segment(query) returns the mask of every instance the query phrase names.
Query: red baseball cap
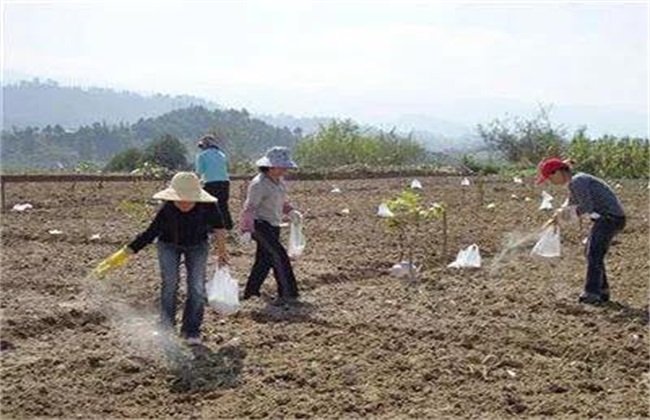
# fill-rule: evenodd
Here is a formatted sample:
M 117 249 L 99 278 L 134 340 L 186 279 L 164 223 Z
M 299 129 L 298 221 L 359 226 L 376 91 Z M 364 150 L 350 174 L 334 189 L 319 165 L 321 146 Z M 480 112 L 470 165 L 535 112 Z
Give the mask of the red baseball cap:
M 552 174 L 558 170 L 563 169 L 567 169 L 571 166 L 566 162 L 558 158 L 547 158 L 541 162 L 538 166 L 538 176 L 536 182 L 538 184 L 545 182 Z

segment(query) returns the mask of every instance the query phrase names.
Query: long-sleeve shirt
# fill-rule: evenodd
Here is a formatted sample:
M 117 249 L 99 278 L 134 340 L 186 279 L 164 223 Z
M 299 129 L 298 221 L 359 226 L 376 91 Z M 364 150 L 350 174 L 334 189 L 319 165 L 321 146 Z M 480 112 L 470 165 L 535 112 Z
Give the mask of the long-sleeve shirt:
M 264 173 L 260 173 L 249 183 L 247 198 L 244 204 L 240 220 L 240 230 L 247 232 L 253 232 L 253 220 L 262 220 L 267 222 L 274 226 L 280 226 L 283 214 L 288 213 L 292 208 L 290 204 L 286 201 L 287 197 L 287 191 L 286 186 L 282 180 L 276 181 Z
M 575 205 L 577 209 L 577 214 L 586 214 L 597 213 L 604 216 L 608 215 L 621 217 L 625 215 L 622 205 L 613 190 L 602 180 L 589 174 L 579 172 L 574 175 L 569 184 L 569 205 Z
M 195 157 L 195 171 L 205 183 L 219 181 L 229 181 L 228 168 L 228 160 L 226 154 L 218 148 L 211 147 L 204 150 Z
M 182 246 L 191 246 L 198 245 L 208 239 L 208 229 L 213 228 L 221 229 L 225 228 L 220 212 L 215 203 L 197 203 L 191 211 L 185 212 L 181 211 L 170 201 L 164 203 L 147 229 L 136 237 L 128 246 L 136 253 L 149 244 L 156 238 L 160 241 L 171 243 Z

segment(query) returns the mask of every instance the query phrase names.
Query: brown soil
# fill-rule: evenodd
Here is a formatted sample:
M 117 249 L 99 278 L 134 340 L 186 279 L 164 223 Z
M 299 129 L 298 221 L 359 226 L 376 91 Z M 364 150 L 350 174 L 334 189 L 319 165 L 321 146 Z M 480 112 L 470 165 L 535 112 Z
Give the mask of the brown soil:
M 537 210 L 541 189 L 492 179 L 485 185 L 483 206 L 476 186 L 461 187 L 459 177 L 420 177 L 427 202 L 442 201 L 449 207 L 449 255 L 441 256 L 442 229 L 436 221 L 422 231 L 423 250 L 416 263 L 424 265 L 420 280 L 413 285 L 389 276 L 386 271 L 401 258 L 397 242 L 375 215 L 377 205 L 411 182 L 406 178 L 291 182 L 291 200 L 304 211 L 308 249 L 294 265 L 305 302 L 288 310 L 269 306 L 263 301 L 246 302 L 238 315 L 223 320 L 208 307 L 204 323 L 205 345 L 192 350 L 174 345 L 175 357 L 166 357 L 152 334 L 160 286 L 154 245 L 146 249 L 125 266 L 101 281 L 88 277 L 89 269 L 144 228 L 156 205 L 130 205 L 126 202 L 142 203 L 163 185 L 155 183 L 58 184 L 8 184 L 8 204 L 30 202 L 35 208 L 22 213 L 8 212 L 2 216 L 1 326 L 2 418 L 51 417 L 355 417 L 364 416 L 419 417 L 459 416 L 500 418 L 510 416 L 649 417 L 648 400 L 648 205 L 647 182 L 626 181 L 618 191 L 630 217 L 627 226 L 609 252 L 608 266 L 613 302 L 601 308 L 577 304 L 586 269 L 581 244 L 589 225 L 563 230 L 563 257 L 552 261 L 529 257 L 529 248 L 508 253 L 496 266 L 491 266 L 509 232 L 530 233 L 549 216 Z M 459 250 L 474 243 L 480 246 L 485 267 L 476 271 L 445 268 Z M 230 244 L 234 274 L 242 286 L 252 263 L 252 249 Z M 239 210 L 239 182 L 233 183 L 233 209 Z M 275 283 L 270 277 L 264 287 L 269 296 L 275 294 Z M 560 189 L 549 188 L 559 204 L 564 198 Z M 342 194 L 329 193 L 334 184 L 342 189 Z M 60 229 L 64 234 L 51 236 L 49 229 Z M 99 240 L 88 240 L 93 233 L 102 235 Z

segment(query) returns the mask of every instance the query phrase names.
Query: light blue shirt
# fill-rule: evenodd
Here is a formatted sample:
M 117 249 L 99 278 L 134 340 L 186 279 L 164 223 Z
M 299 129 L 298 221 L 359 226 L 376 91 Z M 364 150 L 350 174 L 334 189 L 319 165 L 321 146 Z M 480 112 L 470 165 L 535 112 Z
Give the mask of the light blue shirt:
M 226 155 L 222 150 L 211 147 L 204 150 L 197 155 L 195 161 L 195 171 L 204 182 L 205 183 L 217 181 L 229 181 L 228 168 L 228 160 Z

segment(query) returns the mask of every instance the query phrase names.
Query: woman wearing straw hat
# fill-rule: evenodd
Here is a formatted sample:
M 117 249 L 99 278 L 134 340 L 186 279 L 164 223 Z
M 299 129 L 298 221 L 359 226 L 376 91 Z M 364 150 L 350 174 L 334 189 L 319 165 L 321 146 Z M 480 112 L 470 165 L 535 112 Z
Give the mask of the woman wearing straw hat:
M 240 218 L 239 230 L 243 233 L 243 238 L 252 238 L 257 242 L 257 246 L 254 263 L 245 288 L 243 299 L 247 299 L 253 296 L 260 296 L 260 289 L 271 268 L 277 281 L 278 293 L 278 299 L 273 303 L 280 304 L 289 303 L 297 298 L 299 294 L 296 281 L 290 260 L 284 247 L 280 241 L 280 225 L 283 215 L 289 215 L 292 220 L 301 221 L 302 215 L 287 202 L 287 192 L 283 177 L 288 169 L 298 168 L 292 160 L 288 149 L 283 147 L 274 147 L 255 163 L 260 172 L 250 183 L 246 200 Z
M 216 240 L 216 256 L 219 264 L 227 264 L 228 260 L 225 244 L 225 236 L 224 223 L 216 206 L 217 199 L 209 194 L 201 188 L 199 178 L 192 172 L 178 172 L 172 179 L 169 187 L 155 194 L 152 198 L 162 200 L 164 203 L 147 229 L 136 237 L 127 247 L 128 252 L 137 253 L 157 238 L 158 258 L 162 282 L 161 287 L 161 321 L 164 327 L 174 330 L 180 264 L 182 255 L 187 272 L 187 295 L 182 320 L 181 335 L 186 339 L 188 344 L 197 344 L 201 343 L 200 330 L 203 318 L 205 295 L 204 286 L 209 249 L 208 231 L 213 228 L 217 229 Z
M 228 172 L 228 159 L 223 150 L 224 139 L 221 135 L 215 134 L 209 134 L 202 137 L 197 145 L 202 151 L 196 156 L 195 163 L 195 171 L 203 181 L 203 187 L 208 193 L 217 198 L 217 205 L 224 220 L 225 228 L 230 231 L 233 227 L 233 223 L 229 209 L 228 202 L 229 202 L 230 182 Z

